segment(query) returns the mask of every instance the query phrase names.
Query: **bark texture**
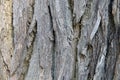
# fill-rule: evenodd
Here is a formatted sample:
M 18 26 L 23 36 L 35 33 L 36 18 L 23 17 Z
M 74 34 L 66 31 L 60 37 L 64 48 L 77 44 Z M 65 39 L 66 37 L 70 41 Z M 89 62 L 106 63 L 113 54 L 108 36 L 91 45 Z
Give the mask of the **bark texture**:
M 120 80 L 120 0 L 0 0 L 0 80 Z

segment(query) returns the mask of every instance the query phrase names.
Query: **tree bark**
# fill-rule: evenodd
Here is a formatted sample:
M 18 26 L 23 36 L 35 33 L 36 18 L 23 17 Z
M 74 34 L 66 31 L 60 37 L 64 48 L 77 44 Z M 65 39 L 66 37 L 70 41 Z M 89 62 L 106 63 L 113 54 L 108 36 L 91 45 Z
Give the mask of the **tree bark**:
M 120 40 L 120 0 L 0 0 L 0 80 L 120 80 Z

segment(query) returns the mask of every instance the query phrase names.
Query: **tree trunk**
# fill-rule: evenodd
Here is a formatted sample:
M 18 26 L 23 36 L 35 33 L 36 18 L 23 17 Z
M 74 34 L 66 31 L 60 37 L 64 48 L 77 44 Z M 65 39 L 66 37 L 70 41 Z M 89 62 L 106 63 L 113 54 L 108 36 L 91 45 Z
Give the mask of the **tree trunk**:
M 0 80 L 120 80 L 120 40 L 120 0 L 0 0 Z

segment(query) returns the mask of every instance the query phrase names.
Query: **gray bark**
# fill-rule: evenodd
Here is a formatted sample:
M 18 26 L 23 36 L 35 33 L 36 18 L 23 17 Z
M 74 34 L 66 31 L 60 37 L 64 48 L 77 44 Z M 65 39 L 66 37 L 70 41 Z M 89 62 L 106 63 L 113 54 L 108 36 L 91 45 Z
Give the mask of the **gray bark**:
M 120 50 L 120 0 L 8 0 L 10 1 L 4 0 L 0 0 L 0 40 L 0 80 L 120 80 L 120 54 L 119 56 Z M 5 15 L 8 13 L 10 15 Z M 5 35 L 7 38 L 6 40 Z

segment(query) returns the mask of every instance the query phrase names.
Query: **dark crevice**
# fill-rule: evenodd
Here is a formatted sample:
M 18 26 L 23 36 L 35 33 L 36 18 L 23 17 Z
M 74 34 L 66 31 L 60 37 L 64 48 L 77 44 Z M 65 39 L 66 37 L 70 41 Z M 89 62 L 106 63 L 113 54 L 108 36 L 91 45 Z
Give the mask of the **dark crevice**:
M 95 69 L 92 69 L 93 64 L 91 64 L 92 60 L 90 60 L 90 61 L 87 67 L 88 67 L 88 70 L 90 70 L 88 74 L 88 80 L 92 80 L 93 79 L 93 75 L 91 73 L 95 74 Z M 94 56 L 92 55 L 93 51 L 93 46 L 89 43 L 88 42 L 87 47 L 88 54 L 90 54 L 89 58 L 90 56 L 90 59 Z M 93 70 L 93 71 L 92 72 L 92 70 Z
M 12 38 L 12 42 L 13 50 L 15 49 L 15 40 L 14 37 L 15 39 L 15 35 L 14 24 L 13 26 L 14 22 L 14 11 L 13 13 L 14 6 L 13 8 L 14 3 L 12 1 L 12 12 L 11 17 L 12 15 L 11 21 L 12 33 L 11 34 Z M 16 71 L 18 67 L 13 71 L 15 72 L 10 72 L 10 76 L 13 76 Z M 10 55 L 13 56 L 13 54 Z
M 77 80 L 78 75 L 79 77 L 77 68 L 78 66 L 77 67 L 78 61 L 78 55 L 77 57 L 78 53 L 78 48 L 77 48 L 79 40 L 80 40 L 81 32 L 81 22 L 83 17 L 83 15 L 78 23 L 73 23 L 74 36 L 73 43 L 74 41 L 75 51 L 74 59 L 75 59 L 74 65 L 73 69 L 74 68 L 73 72 L 73 76 L 72 80 Z
M 51 72 L 52 76 L 52 80 L 55 80 L 54 75 L 55 77 L 55 38 L 53 44 L 53 48 L 52 59 L 52 66 L 51 71 L 52 73 Z M 55 31 L 53 29 L 53 36 L 55 37 Z
M 72 14 L 73 14 L 73 10 L 74 6 L 73 8 L 74 4 L 74 0 L 68 0 L 69 6 Z
M 74 32 L 74 36 L 75 36 L 73 40 L 74 46 L 75 47 L 74 50 L 75 54 L 74 52 L 74 63 L 73 68 L 72 79 L 70 80 L 77 80 L 77 72 L 78 74 L 77 70 L 78 72 L 77 67 L 78 60 L 77 57 L 77 46 L 80 36 L 81 31 L 80 33 L 81 29 L 79 28 L 81 27 L 80 22 L 81 24 L 81 21 L 78 23 L 75 22 L 75 15 L 73 15 L 74 7 L 74 0 L 68 0 L 69 8 L 71 12 L 72 23 L 72 27 Z M 81 19 L 82 21 L 82 18 Z
M 26 69 L 22 74 L 21 72 L 21 77 L 23 77 L 23 80 L 26 80 L 24 79 L 28 72 L 29 67 L 30 63 L 30 60 L 32 56 L 33 52 L 34 43 L 37 35 L 37 23 L 36 19 L 33 20 L 35 20 L 33 25 L 32 24 L 33 18 L 35 14 L 34 11 L 34 1 L 33 3 L 29 5 L 32 7 L 32 11 L 30 12 L 32 12 L 30 16 L 28 16 L 27 21 L 27 28 L 28 28 L 26 32 L 27 32 L 26 35 L 27 33 L 26 37 L 26 41 L 25 39 L 26 43 L 26 46 L 27 52 L 26 56 L 24 60 L 24 64 L 23 64 Z M 32 16 L 32 18 L 30 21 L 30 17 Z M 33 26 L 31 30 L 31 27 L 30 26 L 32 25 Z M 29 31 L 30 29 L 30 33 Z M 29 42 L 29 46 L 28 44 Z M 28 23 L 29 23 L 29 24 L 28 25 Z M 29 40 L 31 41 L 28 41 Z
M 11 18 L 12 16 L 11 21 L 12 33 L 11 34 L 12 38 L 12 42 L 13 48 L 15 48 L 14 43 L 14 31 L 13 20 L 14 20 L 13 17 L 13 1 L 12 4 L 12 13 Z M 12 55 L 12 54 L 11 53 L 11 55 Z
M 53 20 L 51 10 L 50 6 L 48 4 L 48 8 L 50 19 L 51 27 L 53 27 Z
M 27 48 L 27 53 L 26 57 L 24 61 L 24 63 L 27 67 L 27 71 L 26 69 L 25 73 L 21 74 L 25 77 L 23 77 L 24 79 L 28 72 L 29 63 L 32 56 L 33 52 L 34 43 L 36 38 L 37 32 L 37 21 L 33 30 L 33 31 L 27 36 L 32 37 L 31 45 L 28 47 Z
M 114 21 L 114 16 L 112 14 L 112 5 L 114 0 L 110 0 L 110 2 L 108 6 L 108 12 L 109 22 L 108 27 L 107 42 L 107 50 L 105 62 L 105 75 L 104 79 L 107 80 L 111 79 L 112 80 L 113 80 L 114 76 L 115 66 L 117 58 L 117 53 L 115 51 L 116 47 L 115 45 L 115 49 L 112 49 L 111 44 L 113 40 L 113 44 L 116 43 L 115 40 L 116 34 L 115 36 L 116 32 L 116 29 Z
M 75 18 L 73 16 L 73 12 L 74 4 L 74 0 L 68 0 L 69 8 L 71 12 L 72 20 L 72 24 L 73 22 Z M 73 26 L 74 25 L 72 25 L 72 26 Z
M 55 37 L 56 39 L 55 35 L 55 31 L 53 27 L 53 19 L 51 11 L 51 9 L 50 5 L 48 5 L 48 9 L 50 18 L 50 21 L 52 29 L 52 34 L 54 39 L 53 40 L 53 47 L 52 51 L 53 49 L 52 56 L 52 63 L 51 72 L 52 80 L 55 80 L 55 76 L 54 78 L 55 74 L 55 39 L 56 41 Z

